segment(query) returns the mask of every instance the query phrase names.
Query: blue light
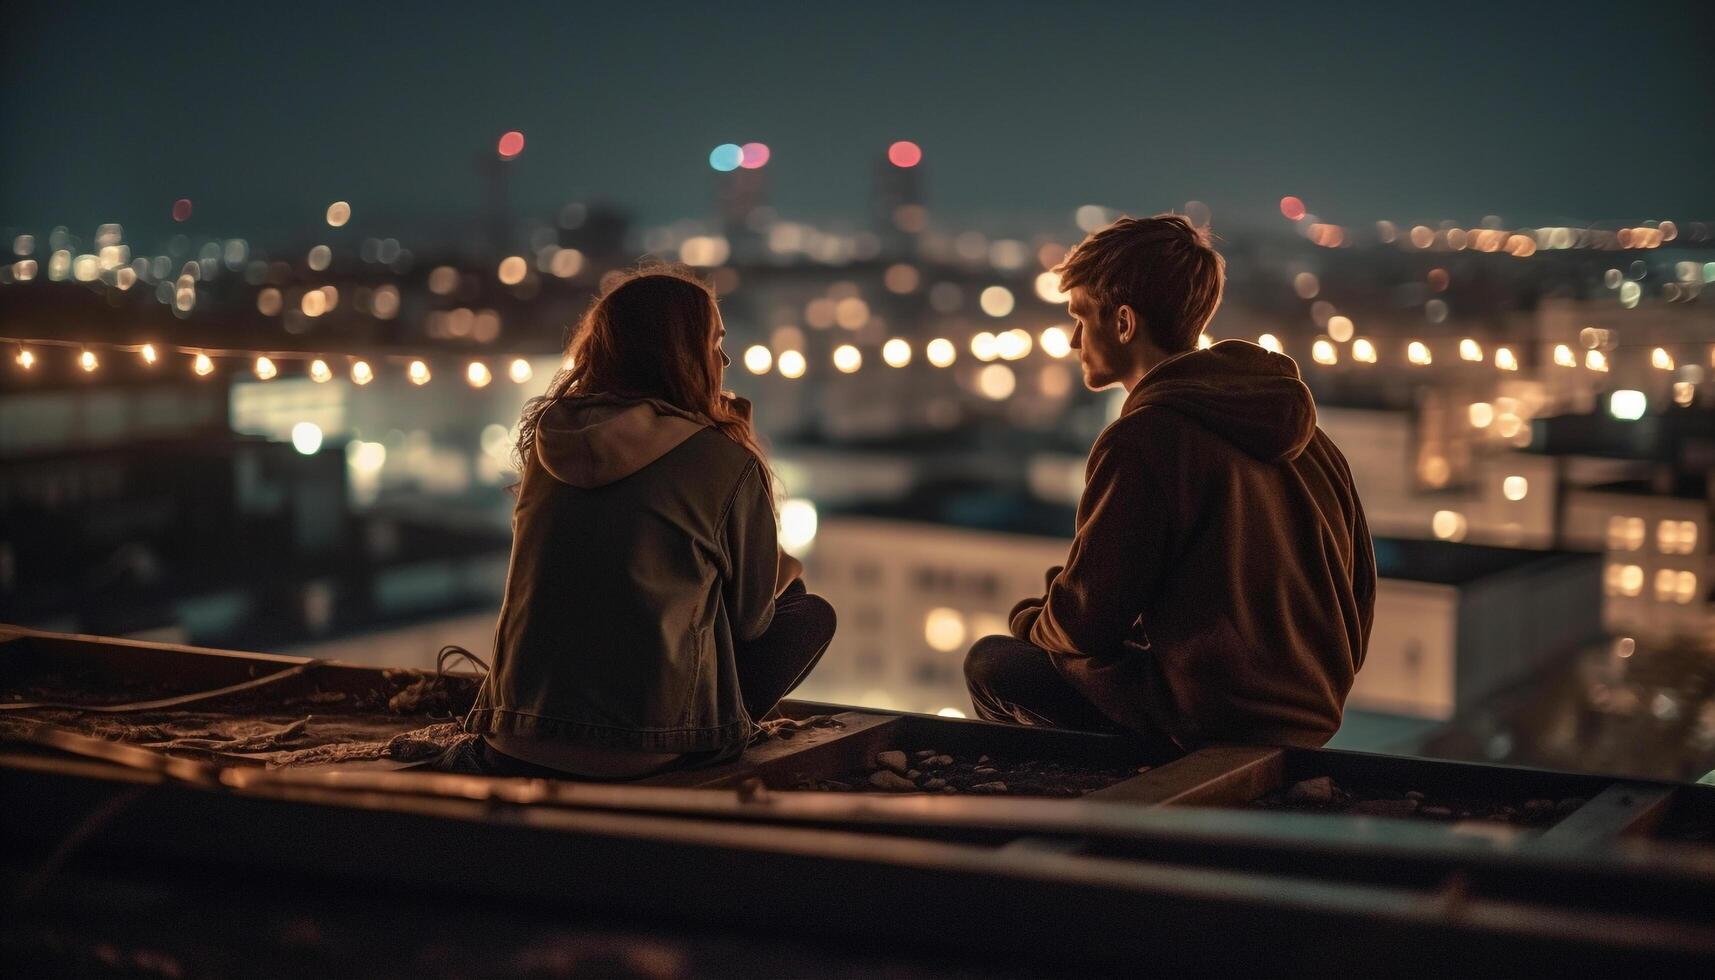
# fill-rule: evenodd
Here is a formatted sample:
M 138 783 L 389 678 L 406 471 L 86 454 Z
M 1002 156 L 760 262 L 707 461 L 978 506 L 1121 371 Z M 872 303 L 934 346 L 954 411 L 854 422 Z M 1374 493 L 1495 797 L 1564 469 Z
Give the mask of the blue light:
M 744 160 L 744 154 L 742 148 L 735 144 L 727 143 L 714 147 L 709 156 L 710 166 L 717 171 L 729 172 L 738 168 Z

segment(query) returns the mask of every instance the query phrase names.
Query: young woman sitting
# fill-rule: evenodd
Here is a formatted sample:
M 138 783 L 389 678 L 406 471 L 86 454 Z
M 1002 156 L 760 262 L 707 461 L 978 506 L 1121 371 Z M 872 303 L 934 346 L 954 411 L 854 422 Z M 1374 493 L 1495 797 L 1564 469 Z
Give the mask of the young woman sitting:
M 464 726 L 482 737 L 473 747 L 479 772 L 623 779 L 730 759 L 742 751 L 759 720 L 808 675 L 836 631 L 833 608 L 802 585 L 800 563 L 777 548 L 774 483 L 752 427 L 749 402 L 722 390 L 725 329 L 711 290 L 680 269 L 635 273 L 596 301 L 570 344 L 568 365 L 523 411 L 516 450 L 521 476 L 513 519 L 514 539 L 491 671 Z

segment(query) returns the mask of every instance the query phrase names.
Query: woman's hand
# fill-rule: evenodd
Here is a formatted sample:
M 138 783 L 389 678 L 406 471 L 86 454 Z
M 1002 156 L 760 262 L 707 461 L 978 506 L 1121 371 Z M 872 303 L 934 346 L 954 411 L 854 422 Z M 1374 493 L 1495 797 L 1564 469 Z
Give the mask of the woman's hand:
M 803 565 L 798 559 L 783 550 L 779 550 L 778 555 L 777 572 L 774 593 L 777 597 L 796 579 L 803 574 Z
M 720 394 L 721 400 L 727 409 L 748 423 L 752 420 L 753 405 L 750 400 L 730 391 L 722 390 Z

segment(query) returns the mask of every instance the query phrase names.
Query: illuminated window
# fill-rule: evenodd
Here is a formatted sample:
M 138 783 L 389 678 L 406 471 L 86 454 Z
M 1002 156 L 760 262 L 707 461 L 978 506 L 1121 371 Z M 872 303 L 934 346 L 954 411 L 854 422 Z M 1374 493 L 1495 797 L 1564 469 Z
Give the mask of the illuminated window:
M 1676 589 L 1675 600 L 1681 604 L 1687 604 L 1693 601 L 1697 592 L 1697 577 L 1694 572 L 1686 571 L 1677 572 L 1676 581 Z
M 943 652 L 951 652 L 959 649 L 964 645 L 966 637 L 966 628 L 964 617 L 956 610 L 940 607 L 929 611 L 926 617 L 924 631 L 925 640 L 931 648 Z
M 1641 594 L 1644 581 L 1644 573 L 1641 567 L 1637 565 L 1623 565 L 1619 574 L 1619 588 L 1622 595 L 1629 597 L 1635 597 Z
M 1661 569 L 1656 572 L 1654 585 L 1655 597 L 1657 601 L 1665 602 L 1673 600 L 1676 591 L 1677 577 L 1674 570 L 1668 569 Z
M 1608 522 L 1607 535 L 1607 546 L 1610 551 L 1630 551 L 1639 549 L 1643 544 L 1645 532 L 1645 523 L 1641 517 L 1611 516 Z

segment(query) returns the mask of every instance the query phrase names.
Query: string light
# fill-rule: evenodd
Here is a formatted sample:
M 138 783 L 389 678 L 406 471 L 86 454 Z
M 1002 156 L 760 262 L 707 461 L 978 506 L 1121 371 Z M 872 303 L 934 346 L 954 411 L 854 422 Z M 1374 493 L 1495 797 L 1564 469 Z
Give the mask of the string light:
M 531 379 L 533 372 L 529 362 L 523 358 L 514 358 L 509 367 L 509 376 L 514 383 L 523 384 Z
M 935 338 L 928 343 L 925 350 L 926 358 L 933 367 L 944 368 L 949 366 L 955 361 L 957 353 L 955 345 L 949 340 L 945 338 Z
M 1465 338 L 1460 341 L 1459 348 L 1459 353 L 1462 360 L 1476 362 L 1483 360 L 1483 352 L 1480 344 L 1472 338 Z
M 205 353 L 200 352 L 195 355 L 193 362 L 193 372 L 199 376 L 206 376 L 212 373 L 214 366 L 211 358 Z
M 776 360 L 777 369 L 782 376 L 791 379 L 801 378 L 807 369 L 807 361 L 801 352 L 794 350 L 787 350 L 780 353 Z
M 862 364 L 862 356 L 857 347 L 848 344 L 838 346 L 834 351 L 832 359 L 836 368 L 843 373 L 852 373 L 858 370 Z
M 266 356 L 259 356 L 255 362 L 254 370 L 257 377 L 262 380 L 269 380 L 277 376 L 278 370 L 272 359 Z
M 1569 345 L 1561 344 L 1555 346 L 1553 353 L 1553 361 L 1557 366 L 1575 368 L 1578 364 L 1577 359 Z
M 883 345 L 882 352 L 883 361 L 890 366 L 896 368 L 902 368 L 908 365 L 912 356 L 912 350 L 909 342 L 901 338 L 894 338 L 889 340 Z
M 1277 337 L 1270 333 L 1264 333 L 1258 337 L 1258 345 L 1265 349 L 1278 354 L 1283 353 L 1283 348 L 1281 343 Z
M 1496 348 L 1494 360 L 1496 368 L 1505 371 L 1518 371 L 1520 366 L 1516 356 L 1510 348 L 1504 346 Z
M 1352 350 L 1353 360 L 1360 363 L 1373 364 L 1377 362 L 1377 352 L 1373 342 L 1366 338 L 1359 338 L 1353 341 Z
M 420 385 L 426 384 L 430 379 L 431 375 L 427 364 L 421 360 L 412 360 L 407 369 L 407 377 L 413 384 Z
M 373 370 L 366 361 L 358 360 L 351 366 L 351 378 L 354 383 L 360 386 L 366 385 L 372 381 L 374 377 Z
M 332 370 L 324 360 L 318 358 L 311 363 L 308 370 L 308 374 L 312 381 L 319 384 L 330 381 L 332 377 Z
M 157 353 L 153 345 L 146 343 L 140 348 L 140 353 L 144 361 L 148 364 L 152 365 L 156 363 L 158 359 Z
M 1675 368 L 1675 362 L 1670 352 L 1663 348 L 1657 347 L 1652 351 L 1651 360 L 1652 366 L 1658 370 L 1671 371 Z
M 744 352 L 743 361 L 747 370 L 756 375 L 766 374 L 773 367 L 773 354 L 767 347 L 760 345 L 753 345 Z
M 1408 361 L 1414 365 L 1425 366 L 1431 364 L 1433 359 L 1430 350 L 1423 342 L 1414 340 L 1409 343 L 1407 353 Z
M 473 388 L 482 388 L 488 385 L 492 379 L 491 371 L 483 362 L 473 361 L 468 366 L 466 372 L 467 381 Z
M 79 363 L 83 370 L 87 372 L 92 372 L 96 370 L 98 366 L 98 360 L 93 351 L 85 350 L 80 354 Z
M 21 348 L 19 353 L 16 358 L 17 363 L 25 370 L 29 370 L 33 367 L 35 360 L 34 354 L 29 350 L 25 348 Z

